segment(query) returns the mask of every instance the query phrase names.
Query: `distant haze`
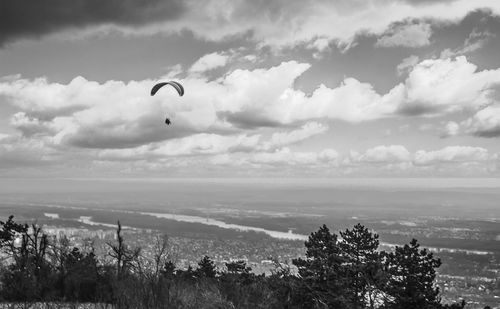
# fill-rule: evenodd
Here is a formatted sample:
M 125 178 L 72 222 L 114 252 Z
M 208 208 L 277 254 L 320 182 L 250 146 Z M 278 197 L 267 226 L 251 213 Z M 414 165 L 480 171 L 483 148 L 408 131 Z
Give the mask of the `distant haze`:
M 139 210 L 155 212 L 167 212 L 198 209 L 252 211 L 257 211 L 266 216 L 281 213 L 294 213 L 302 215 L 331 215 L 335 213 L 342 216 L 369 215 L 410 215 L 427 216 L 431 214 L 452 217 L 470 217 L 500 220 L 500 210 L 497 205 L 500 198 L 500 182 L 496 179 L 0 179 L 0 197 L 3 205 L 33 205 L 65 207 L 85 207 L 105 209 Z

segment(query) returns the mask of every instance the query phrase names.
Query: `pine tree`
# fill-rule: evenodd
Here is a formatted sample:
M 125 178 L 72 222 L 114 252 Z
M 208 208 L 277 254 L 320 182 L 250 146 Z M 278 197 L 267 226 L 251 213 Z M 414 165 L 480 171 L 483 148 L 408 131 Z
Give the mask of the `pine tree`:
M 406 244 L 402 247 L 396 246 L 395 251 L 387 254 L 385 266 L 390 276 L 386 289 L 386 293 L 391 296 L 392 300 L 388 303 L 390 308 L 420 309 L 435 308 L 439 307 L 439 288 L 435 287 L 434 282 L 436 275 L 436 270 L 441 264 L 440 259 L 433 258 L 433 254 L 426 249 L 420 249 L 417 239 L 413 239 L 410 244 Z
M 198 268 L 196 271 L 197 275 L 201 277 L 210 278 L 215 278 L 217 274 L 217 272 L 215 264 L 209 257 L 205 255 L 198 263 Z
M 384 277 L 382 269 L 380 254 L 378 251 L 379 241 L 379 235 L 371 232 L 362 225 L 358 223 L 353 229 L 340 232 L 342 239 L 340 243 L 342 254 L 345 258 L 343 268 L 347 282 L 349 287 L 348 294 L 354 308 L 364 308 L 366 304 L 370 308 L 374 308 L 380 291 L 378 287 Z
M 326 306 L 329 308 L 345 308 L 348 301 L 345 297 L 345 282 L 342 272 L 341 265 L 346 260 L 342 257 L 337 235 L 330 232 L 327 226 L 323 225 L 317 232 L 313 232 L 305 243 L 306 249 L 306 259 L 294 259 L 293 263 L 298 269 L 299 274 L 302 279 L 304 296 L 306 302 L 302 305 L 311 307 L 316 306 Z

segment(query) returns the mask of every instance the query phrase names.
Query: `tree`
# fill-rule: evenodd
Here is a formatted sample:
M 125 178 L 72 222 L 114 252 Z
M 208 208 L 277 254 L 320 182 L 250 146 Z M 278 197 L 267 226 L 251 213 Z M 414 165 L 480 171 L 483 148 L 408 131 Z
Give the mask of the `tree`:
M 161 268 L 169 259 L 169 255 L 168 248 L 169 250 L 168 237 L 165 233 L 161 235 L 157 235 L 154 239 L 153 251 L 154 273 L 154 277 L 157 278 L 160 274 Z
M 133 300 L 134 295 L 130 292 L 133 288 L 134 278 L 131 269 L 137 266 L 137 262 L 140 255 L 140 248 L 132 249 L 126 244 L 121 233 L 122 228 L 119 220 L 117 223 L 117 244 L 107 243 L 111 250 L 108 254 L 115 260 L 116 274 L 112 285 L 113 289 L 113 301 L 118 309 L 129 307 L 129 303 Z
M 64 284 L 64 293 L 65 299 L 72 301 L 85 302 L 94 302 L 96 299 L 96 292 L 98 276 L 98 265 L 97 260 L 93 252 L 87 253 L 83 253 L 75 246 L 72 251 L 65 257 L 64 268 L 66 269 L 67 273 Z
M 246 266 L 246 262 L 242 260 L 237 260 L 239 261 L 235 261 L 227 263 L 226 262 L 227 271 L 232 274 L 248 274 L 251 272 L 251 268 Z
M 378 250 L 379 242 L 379 235 L 371 232 L 362 225 L 358 223 L 351 230 L 347 229 L 343 232 L 339 232 L 342 239 L 339 245 L 342 251 L 341 253 L 345 260 L 342 267 L 345 274 L 348 285 L 347 294 L 354 308 L 364 308 L 366 304 L 370 308 L 374 308 L 381 290 L 377 287 L 381 284 L 385 277 L 382 271 L 381 255 Z
M 338 241 L 338 236 L 330 232 L 327 226 L 323 225 L 317 232 L 313 232 L 305 243 L 306 249 L 306 259 L 294 259 L 293 263 L 298 269 L 299 275 L 302 279 L 303 287 L 303 292 L 307 302 L 302 305 L 310 307 L 320 306 L 331 308 L 345 308 L 347 302 L 344 297 L 345 279 L 341 267 L 345 259 L 341 254 L 341 248 Z
M 28 224 L 19 224 L 13 221 L 14 216 L 11 215 L 6 222 L 0 221 L 0 227 L 1 225 L 0 234 L 0 249 L 10 249 L 14 248 L 14 242 L 17 235 L 27 232 L 28 228 Z
M 388 302 L 387 307 L 392 308 L 418 309 L 435 308 L 440 307 L 439 288 L 435 287 L 434 282 L 436 275 L 435 269 L 441 265 L 441 260 L 433 257 L 433 254 L 426 249 L 419 249 L 420 246 L 415 238 L 409 244 L 406 244 L 402 247 L 396 246 L 395 251 L 390 253 L 386 254 L 385 268 L 390 275 L 385 291 L 392 299 Z
M 53 268 L 46 256 L 48 252 L 49 242 L 48 236 L 44 233 L 41 227 L 34 222 L 29 228 L 27 224 L 22 225 L 18 224 L 13 221 L 13 216 L 10 216 L 7 222 L 0 222 L 1 227 L 0 236 L 1 248 L 4 249 L 13 262 L 2 276 L 2 281 L 4 285 L 3 292 L 5 298 L 11 300 L 28 301 L 42 299 L 54 290 L 55 277 L 53 275 Z
M 198 263 L 198 268 L 196 272 L 200 277 L 211 278 L 215 278 L 217 274 L 216 265 L 215 267 L 215 262 L 211 260 L 208 256 L 205 255 Z
M 133 266 L 133 262 L 139 257 L 140 252 L 140 248 L 131 249 L 125 244 L 124 239 L 121 233 L 122 228 L 119 220 L 117 223 L 117 244 L 108 243 L 108 245 L 111 249 L 110 256 L 116 260 L 117 277 L 120 278 Z
M 161 276 L 166 278 L 169 279 L 173 278 L 175 274 L 176 269 L 175 262 L 174 264 L 171 260 L 165 262 L 160 271 Z

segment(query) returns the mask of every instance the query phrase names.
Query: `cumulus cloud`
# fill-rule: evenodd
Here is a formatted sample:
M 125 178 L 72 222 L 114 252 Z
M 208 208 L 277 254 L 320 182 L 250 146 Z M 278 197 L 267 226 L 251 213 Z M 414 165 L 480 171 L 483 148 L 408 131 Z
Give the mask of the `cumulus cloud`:
M 96 0 L 52 0 L 38 1 L 22 0 L 10 1 L 1 2 L 0 23 L 0 46 L 9 41 L 25 37 L 38 37 L 50 33 L 71 28 L 84 28 L 90 26 L 109 24 L 128 26 L 140 25 L 156 21 L 174 19 L 179 17 L 184 10 L 183 2 L 175 0 L 158 0 L 146 1 L 124 0 L 108 0 L 104 1 Z
M 330 51 L 331 51 L 330 42 L 327 38 L 317 38 L 310 42 L 307 46 L 307 48 L 313 51 L 313 57 L 317 59 L 321 59 L 323 55 L 324 54 Z
M 403 88 L 404 96 L 403 102 L 399 107 L 399 112 L 408 115 L 440 115 L 451 112 L 465 110 L 477 110 L 493 103 L 492 95 L 494 94 L 496 85 L 500 82 L 500 69 L 492 70 L 477 71 L 477 66 L 467 61 L 463 55 L 454 59 L 431 59 L 425 60 L 416 65 L 409 75 L 404 84 L 397 86 Z
M 432 34 L 432 30 L 430 25 L 426 23 L 416 23 L 412 24 L 399 24 L 395 25 L 388 30 L 388 32 L 378 39 L 375 46 L 382 47 L 395 47 L 399 46 L 406 47 L 420 47 L 425 46 L 430 44 L 430 38 Z
M 242 152 L 246 153 L 257 152 L 262 153 L 266 152 L 270 153 L 277 151 L 285 146 L 291 145 L 308 139 L 313 136 L 326 132 L 329 127 L 318 123 L 313 122 L 305 124 L 298 129 L 289 131 L 276 132 L 266 139 L 260 134 L 242 134 L 224 135 L 203 133 L 191 135 L 186 137 L 125 149 L 109 149 L 98 152 L 98 156 L 102 159 L 113 160 L 125 160 L 154 159 L 171 156 L 217 155 L 222 154 Z
M 50 136 L 55 143 L 88 148 L 126 148 L 162 140 L 184 136 L 205 130 L 217 121 L 211 104 L 204 104 L 197 98 L 182 100 L 173 92 L 165 91 L 153 97 L 148 96 L 150 87 L 155 81 L 149 80 L 128 82 L 110 81 L 101 84 L 78 77 L 66 84 L 52 83 L 44 79 L 27 80 L 21 79 L 9 82 L 0 83 L 0 94 L 6 97 L 10 103 L 22 111 L 12 117 L 11 124 L 27 136 L 39 132 Z M 166 130 L 162 118 L 166 115 L 178 122 L 171 130 Z
M 353 162 L 372 163 L 394 163 L 405 162 L 410 161 L 411 157 L 410 153 L 404 146 L 400 145 L 391 145 L 389 146 L 381 145 L 366 150 L 362 155 L 356 152 L 351 152 L 351 158 Z
M 289 165 L 315 165 L 325 163 L 334 164 L 340 155 L 333 149 L 328 149 L 318 152 L 294 152 L 290 150 L 291 149 L 286 147 L 272 152 L 261 152 L 254 154 L 247 160 L 252 163 L 275 165 L 280 165 L 284 164 Z
M 494 165 L 497 155 L 489 153 L 487 149 L 479 147 L 465 146 L 450 146 L 436 150 L 419 150 L 413 153 L 409 151 L 402 145 L 380 145 L 369 149 L 361 153 L 356 151 L 351 150 L 349 154 L 342 159 L 342 167 L 354 167 L 359 171 L 368 171 L 374 168 L 397 173 L 403 173 L 417 175 L 423 173 L 431 173 L 442 172 L 451 173 L 458 172 L 470 166 L 483 166 L 487 171 L 490 165 Z
M 307 120 L 327 118 L 355 122 L 365 121 L 389 117 L 399 114 L 436 116 L 459 111 L 475 111 L 493 103 L 495 90 L 500 80 L 500 69 L 478 71 L 477 66 L 469 62 L 463 55 L 454 59 L 428 59 L 414 65 L 405 81 L 384 94 L 377 93 L 370 84 L 361 82 L 353 78 L 345 78 L 339 86 L 332 88 L 321 85 L 308 96 L 303 92 L 293 88 L 293 82 L 308 69 L 310 65 L 293 62 L 288 62 L 267 70 L 237 70 L 227 76 L 223 83 L 226 88 L 235 89 L 240 88 L 227 100 L 236 103 L 226 110 L 219 109 L 219 115 L 227 121 L 244 128 L 260 126 L 277 126 Z M 255 89 L 259 89 L 258 94 L 251 93 Z
M 30 137 L 34 135 L 38 135 L 43 134 L 50 133 L 50 128 L 45 125 L 43 121 L 42 121 L 37 118 L 29 117 L 26 113 L 22 112 L 17 112 L 19 113 L 14 114 L 11 118 L 10 124 L 15 128 L 21 132 L 23 136 Z
M 447 163 L 456 163 L 477 162 L 486 161 L 492 159 L 492 156 L 489 154 L 487 149 L 479 147 L 463 146 L 449 146 L 442 149 L 434 151 L 428 151 L 420 150 L 415 153 L 414 164 L 419 165 L 429 165 Z
M 329 129 L 329 127 L 320 123 L 316 122 L 311 122 L 304 124 L 301 128 L 287 132 L 276 132 L 271 135 L 270 139 L 262 144 L 258 149 L 268 150 L 277 148 L 296 143 L 301 141 L 306 140 L 313 136 L 324 133 Z
M 116 149 L 102 150 L 97 154 L 101 159 L 114 160 L 129 160 L 152 159 L 156 159 L 164 157 L 201 155 L 218 154 L 229 152 L 244 151 L 249 151 L 254 149 L 260 141 L 260 135 L 245 135 L 247 134 L 225 136 L 216 134 L 201 133 L 160 143 L 151 144 L 127 149 Z
M 485 148 L 466 146 L 451 146 L 436 150 L 421 150 L 411 153 L 403 145 L 380 145 L 361 152 L 351 151 L 347 154 L 342 154 L 333 149 L 329 148 L 318 151 L 299 151 L 286 147 L 267 152 L 235 153 L 226 153 L 213 156 L 210 160 L 211 164 L 238 167 L 257 168 L 262 171 L 271 168 L 292 168 L 298 166 L 307 166 L 309 171 L 315 171 L 320 174 L 353 175 L 401 175 L 412 176 L 425 175 L 453 175 L 464 174 L 487 175 L 495 165 L 498 158 L 497 154 L 490 154 Z
M 222 53 L 215 52 L 205 55 L 199 59 L 191 66 L 190 71 L 196 73 L 200 73 L 224 66 L 226 65 L 230 57 Z
M 303 91 L 293 89 L 293 82 L 309 68 L 309 64 L 299 63 L 291 61 L 266 70 L 260 69 L 251 71 L 245 70 L 237 70 L 226 76 L 223 82 L 224 87 L 231 92 L 225 97 L 231 104 L 219 109 L 218 115 L 225 120 L 232 123 L 241 128 L 249 128 L 263 126 L 275 126 L 308 120 L 329 118 L 338 119 L 354 122 L 379 118 L 387 115 L 394 110 L 396 94 L 391 92 L 384 96 L 379 95 L 370 84 L 360 82 L 353 78 L 346 78 L 339 87 L 331 88 L 321 85 L 308 97 Z
M 448 121 L 445 125 L 443 131 L 442 137 L 449 137 L 454 136 L 459 134 L 460 130 L 460 126 L 457 122 L 453 121 Z
M 413 115 L 436 115 L 465 110 L 476 111 L 492 104 L 496 86 L 500 81 L 500 69 L 480 71 L 464 57 L 454 59 L 433 59 L 423 61 L 415 66 L 404 83 L 399 84 L 385 94 L 378 94 L 370 84 L 361 82 L 353 78 L 347 78 L 334 89 L 321 84 L 309 95 L 294 87 L 295 80 L 308 70 L 311 65 L 294 61 L 285 62 L 273 67 L 250 70 L 236 69 L 215 80 L 208 80 L 201 75 L 193 73 L 180 80 L 186 88 L 186 94 L 181 98 L 168 88 L 152 98 L 148 94 L 154 80 L 133 81 L 126 83 L 119 81 L 96 82 L 77 77 L 67 84 L 53 83 L 43 78 L 31 80 L 19 78 L 6 79 L 0 83 L 0 96 L 6 97 L 9 103 L 20 111 L 11 118 L 11 125 L 28 137 L 35 134 L 49 136 L 55 144 L 87 148 L 128 148 L 203 133 L 232 134 L 236 131 L 264 127 L 296 127 L 308 121 L 328 119 L 345 121 L 354 123 L 392 117 L 398 114 Z M 315 124 L 301 129 L 305 131 L 324 130 L 323 126 Z M 165 128 L 162 118 L 168 115 L 175 125 Z M 478 121 L 486 117 L 490 108 L 478 115 Z M 277 139 L 285 137 L 277 135 Z
M 399 76 L 401 76 L 407 73 L 413 69 L 415 65 L 417 65 L 419 61 L 419 57 L 414 55 L 411 55 L 410 57 L 404 58 L 400 64 L 398 64 L 396 69 Z
M 500 137 L 500 105 L 496 104 L 487 107 L 479 111 L 470 118 L 462 123 L 462 125 L 467 133 L 477 136 L 482 137 Z

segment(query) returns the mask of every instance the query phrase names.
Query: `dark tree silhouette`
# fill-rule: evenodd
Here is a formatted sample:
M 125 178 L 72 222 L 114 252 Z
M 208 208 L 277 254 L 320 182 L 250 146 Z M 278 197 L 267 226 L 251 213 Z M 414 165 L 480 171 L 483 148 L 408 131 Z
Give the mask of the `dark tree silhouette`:
M 80 301 L 89 302 L 94 302 L 96 301 L 95 297 L 98 278 L 98 263 L 96 257 L 93 252 L 85 253 L 80 252 L 79 248 L 75 247 L 67 256 L 65 260 L 65 268 L 68 274 L 65 279 L 64 287 L 65 287 L 64 291 L 65 299 L 74 302 Z
M 371 308 L 375 308 L 376 303 L 380 297 L 381 292 L 378 287 L 383 285 L 386 277 L 383 272 L 381 258 L 378 248 L 379 244 L 379 235 L 371 232 L 359 223 L 350 230 L 347 229 L 339 234 L 342 238 L 340 245 L 345 261 L 343 265 L 347 283 L 350 288 L 346 290 L 352 304 L 353 308 L 363 308 L 367 305 Z
M 240 261 L 235 261 L 227 263 L 226 262 L 227 271 L 232 274 L 248 274 L 251 272 L 251 268 L 246 266 L 246 262 L 242 260 L 238 260 Z
M 440 259 L 434 258 L 432 253 L 425 249 L 420 249 L 417 239 L 412 239 L 411 244 L 406 244 L 402 247 L 396 246 L 395 251 L 386 254 L 386 258 L 385 267 L 390 276 L 387 285 L 385 292 L 393 298 L 387 304 L 388 308 L 422 309 L 439 307 L 439 288 L 435 287 L 436 270 L 441 264 Z
M 197 275 L 201 277 L 210 278 L 215 278 L 217 274 L 216 265 L 215 267 L 215 262 L 211 260 L 208 256 L 205 255 L 198 263 L 198 268 L 196 271 Z
M 122 228 L 119 220 L 117 223 L 117 244 L 108 243 L 108 245 L 111 249 L 109 255 L 116 260 L 116 269 L 117 277 L 120 278 L 124 275 L 134 266 L 132 262 L 136 261 L 140 254 L 140 248 L 131 249 L 127 244 L 126 246 L 124 239 L 122 235 Z
M 67 238 L 57 239 L 48 237 L 38 225 L 17 224 L 10 216 L 6 222 L 0 222 L 0 251 L 6 259 L 0 270 L 0 301 L 9 301 L 24 308 L 33 307 L 34 303 L 44 303 L 50 308 L 54 302 L 71 302 L 76 307 L 77 303 L 86 302 L 108 304 L 117 309 L 126 308 L 170 309 L 183 308 L 238 308 L 287 309 L 314 308 L 453 309 L 463 309 L 466 302 L 444 305 L 440 303 L 439 289 L 435 287 L 436 269 L 442 263 L 414 240 L 389 252 L 379 251 L 378 235 L 359 224 L 340 233 L 340 238 L 324 225 L 310 235 L 306 243 L 306 256 L 292 261 L 298 272 L 290 266 L 275 261 L 276 269 L 270 276 L 256 275 L 244 261 L 226 263 L 226 271 L 217 271 L 213 260 L 205 255 L 199 262 L 197 268 L 178 269 L 172 260 L 167 236 L 158 236 L 153 243 L 153 252 L 151 256 L 143 255 L 139 249 L 132 249 L 125 243 L 121 226 L 118 221 L 116 242 L 108 244 L 112 262 L 99 262 L 92 247 L 72 247 Z
M 342 263 L 346 261 L 342 254 L 337 235 L 330 232 L 327 226 L 323 225 L 317 232 L 313 232 L 305 243 L 306 249 L 306 259 L 296 259 L 292 262 L 297 268 L 303 284 L 303 292 L 306 297 L 305 300 L 309 302 L 304 304 L 306 306 L 325 306 L 335 308 L 340 308 L 347 305 L 344 288 L 346 283 L 342 267 Z

